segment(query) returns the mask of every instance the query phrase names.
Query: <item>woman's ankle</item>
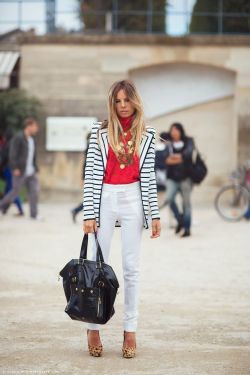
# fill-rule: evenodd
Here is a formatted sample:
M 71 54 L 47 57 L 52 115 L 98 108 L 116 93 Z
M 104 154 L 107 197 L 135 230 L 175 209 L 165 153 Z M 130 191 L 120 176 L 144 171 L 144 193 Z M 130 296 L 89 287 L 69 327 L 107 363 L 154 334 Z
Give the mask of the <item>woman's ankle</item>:
M 99 330 L 91 329 L 87 329 L 87 333 L 93 335 L 99 336 Z
M 132 331 L 124 331 L 124 340 L 123 347 L 136 347 L 136 332 Z

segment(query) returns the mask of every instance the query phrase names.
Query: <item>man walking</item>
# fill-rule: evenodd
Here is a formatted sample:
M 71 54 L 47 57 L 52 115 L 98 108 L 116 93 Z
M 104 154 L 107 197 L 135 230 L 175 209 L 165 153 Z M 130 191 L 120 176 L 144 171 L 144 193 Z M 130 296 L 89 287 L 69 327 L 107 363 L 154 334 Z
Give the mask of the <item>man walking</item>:
M 24 128 L 15 134 L 10 144 L 9 159 L 9 165 L 12 171 L 13 177 L 13 188 L 4 197 L 0 202 L 0 210 L 4 211 L 5 207 L 12 203 L 18 195 L 22 186 L 24 185 L 27 187 L 30 209 L 30 217 L 33 219 L 39 219 L 37 206 L 38 204 L 38 197 L 39 185 L 37 175 L 38 168 L 36 162 L 36 145 L 33 137 L 36 135 L 39 130 L 39 126 L 36 120 L 32 118 L 27 118 L 24 122 Z

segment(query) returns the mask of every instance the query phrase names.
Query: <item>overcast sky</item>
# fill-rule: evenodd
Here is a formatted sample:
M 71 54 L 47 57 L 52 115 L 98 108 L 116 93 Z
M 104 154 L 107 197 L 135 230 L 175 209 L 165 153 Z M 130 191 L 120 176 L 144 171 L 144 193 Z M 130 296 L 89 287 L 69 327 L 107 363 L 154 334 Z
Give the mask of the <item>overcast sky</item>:
M 37 0 L 26 2 L 24 1 L 20 8 L 17 1 L 7 0 L 0 0 L 0 33 L 16 28 L 20 26 L 24 30 L 35 28 L 37 33 L 41 34 L 45 33 L 46 28 L 45 23 L 45 0 Z M 187 11 L 191 12 L 194 4 L 196 0 L 169 0 L 170 5 L 168 9 L 167 22 L 167 32 L 171 35 L 183 35 L 187 29 L 187 24 L 189 23 L 189 19 L 185 15 L 180 13 Z M 79 30 L 82 26 L 80 21 L 77 16 L 77 6 L 78 2 L 75 0 L 56 0 L 56 9 L 57 13 L 56 18 L 56 23 L 57 27 L 61 27 L 68 30 Z M 21 14 L 22 22 L 19 26 L 19 15 Z

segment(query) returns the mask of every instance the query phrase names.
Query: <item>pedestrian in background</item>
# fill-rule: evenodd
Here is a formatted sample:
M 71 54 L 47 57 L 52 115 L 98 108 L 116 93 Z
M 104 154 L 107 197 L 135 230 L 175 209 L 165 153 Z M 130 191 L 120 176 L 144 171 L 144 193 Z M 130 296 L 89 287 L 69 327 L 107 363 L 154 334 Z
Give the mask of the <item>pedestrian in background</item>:
M 159 137 L 159 141 L 156 143 L 155 150 L 155 164 L 156 178 L 157 188 L 158 192 L 167 190 L 166 189 L 167 177 L 167 169 L 166 158 L 168 154 L 168 142 L 170 142 L 170 136 L 168 132 L 161 132 Z
M 2 154 L 1 163 L 1 174 L 2 178 L 5 183 L 4 192 L 3 191 L 3 196 L 4 196 L 8 195 L 6 194 L 11 191 L 13 187 L 13 183 L 12 182 L 13 178 L 11 169 L 9 165 L 9 158 L 10 146 L 13 135 L 13 131 L 11 129 L 7 129 L 4 134 L 4 143 L 1 150 L 1 156 Z M 14 204 L 15 204 L 18 210 L 18 212 L 15 216 L 23 216 L 24 214 L 21 199 L 18 195 L 14 200 Z M 10 206 L 10 202 L 2 210 L 3 213 L 6 214 Z
M 177 222 L 177 225 L 175 230 L 176 234 L 180 233 L 182 231 L 181 237 L 187 237 L 191 235 L 191 195 L 193 184 L 192 180 L 189 175 L 189 173 L 192 163 L 192 156 L 194 148 L 194 140 L 186 135 L 183 125 L 179 123 L 173 123 L 170 128 L 169 132 L 170 136 L 170 144 L 168 148 L 168 154 L 166 159 L 167 169 L 167 200 L 174 215 Z M 182 204 L 182 209 L 179 208 L 176 202 L 176 197 L 177 193 L 180 193 Z
M 34 136 L 39 132 L 39 126 L 36 120 L 32 118 L 27 118 L 24 122 L 24 128 L 16 133 L 13 137 L 11 141 L 9 155 L 9 165 L 11 169 L 13 178 L 12 179 L 12 188 L 0 201 L 0 209 L 3 213 L 6 206 L 14 201 L 19 194 L 21 187 L 25 185 L 27 189 L 30 208 L 30 218 L 39 220 L 43 218 L 38 215 L 38 200 L 39 184 L 37 176 L 38 169 L 36 161 L 37 157 L 36 144 L 35 146 Z

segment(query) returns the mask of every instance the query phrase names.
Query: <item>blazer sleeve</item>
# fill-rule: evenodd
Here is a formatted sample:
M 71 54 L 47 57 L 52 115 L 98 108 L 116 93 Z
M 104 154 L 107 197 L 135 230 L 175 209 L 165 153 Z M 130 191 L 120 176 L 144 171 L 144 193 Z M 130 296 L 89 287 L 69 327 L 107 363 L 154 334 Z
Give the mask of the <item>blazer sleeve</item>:
M 152 166 L 150 171 L 149 192 L 149 204 L 151 212 L 151 218 L 154 219 L 160 219 L 160 215 L 158 205 L 157 186 L 156 182 L 155 169 L 155 128 L 153 131 L 153 137 L 149 150 L 150 157 L 152 158 Z
M 89 140 L 88 149 L 86 155 L 85 163 L 83 163 L 83 174 L 84 178 L 83 189 L 83 208 L 84 220 L 92 220 L 96 218 L 94 210 L 93 193 L 93 175 L 95 158 L 96 148 L 98 147 L 97 138 L 97 133 L 98 127 L 94 124 L 91 131 L 91 135 Z

